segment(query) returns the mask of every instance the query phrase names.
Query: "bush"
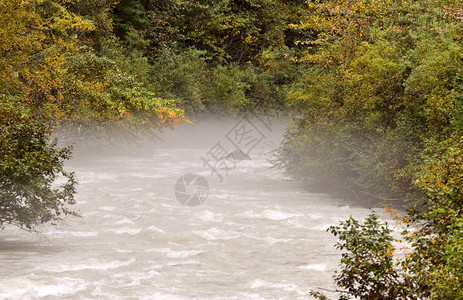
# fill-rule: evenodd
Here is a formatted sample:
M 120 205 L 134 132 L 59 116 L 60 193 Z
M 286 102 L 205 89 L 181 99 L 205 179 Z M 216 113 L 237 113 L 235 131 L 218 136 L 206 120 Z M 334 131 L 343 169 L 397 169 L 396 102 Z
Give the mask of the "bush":
M 234 114 L 246 111 L 264 112 L 273 114 L 281 112 L 286 110 L 285 98 L 288 85 L 296 75 L 291 69 L 291 65 L 283 62 L 280 69 L 274 65 L 265 68 L 248 65 L 243 67 L 233 63 L 216 65 L 209 60 L 206 52 L 191 48 L 185 51 L 176 52 L 171 49 L 165 49 L 153 64 L 150 79 L 154 89 L 162 98 L 173 99 L 178 106 L 184 108 L 186 113 L 190 115 L 209 114 Z
M 418 297 L 412 293 L 414 286 L 413 282 L 409 279 L 407 274 L 395 260 L 394 253 L 395 249 L 392 244 L 394 240 L 391 235 L 391 231 L 386 224 L 382 224 L 376 214 L 372 214 L 367 218 L 363 224 L 351 217 L 337 226 L 332 226 L 328 229 L 333 235 L 338 236 L 339 240 L 336 245 L 336 248 L 343 251 L 341 262 L 341 270 L 334 278 L 337 285 L 343 289 L 338 291 L 343 294 L 340 299 L 349 299 L 352 297 L 363 299 L 375 299 L 379 300 L 396 299 L 418 299 Z M 313 293 L 314 296 L 323 296 L 319 293 Z
M 44 123 L 31 117 L 28 111 L 19 109 L 16 101 L 9 100 L 2 98 L 0 102 L 0 229 L 9 223 L 30 230 L 43 223 L 59 221 L 63 215 L 76 215 L 67 206 L 75 203 L 74 197 L 76 180 L 73 173 L 64 171 L 63 165 L 64 160 L 69 159 L 71 154 L 71 148 L 58 148 L 55 140 L 50 139 L 51 128 Z M 63 184 L 57 185 L 53 184 L 57 180 Z
M 463 251 L 463 138 L 453 139 L 438 144 L 428 145 L 429 154 L 423 156 L 423 162 L 416 174 L 415 183 L 425 196 L 419 209 L 410 209 L 404 217 L 395 216 L 397 221 L 401 221 L 400 233 L 405 243 L 402 250 L 406 252 L 395 256 L 394 238 L 391 231 L 386 224 L 380 222 L 377 214 L 370 215 L 363 224 L 352 218 L 343 222 L 338 226 L 332 226 L 327 230 L 340 238 L 335 247 L 343 251 L 340 271 L 334 278 L 337 285 L 341 288 L 338 292 L 342 293 L 340 299 L 347 299 L 351 296 L 362 299 L 461 299 L 463 295 Z M 322 299 L 323 295 L 317 291 L 312 294 Z

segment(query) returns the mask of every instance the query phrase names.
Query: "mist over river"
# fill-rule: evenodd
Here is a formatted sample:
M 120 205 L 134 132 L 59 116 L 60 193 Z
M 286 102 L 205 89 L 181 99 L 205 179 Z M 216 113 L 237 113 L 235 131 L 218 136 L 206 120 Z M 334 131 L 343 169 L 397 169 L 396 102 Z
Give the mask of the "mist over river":
M 369 208 L 308 190 L 300 183 L 289 180 L 281 170 L 271 168 L 269 152 L 278 146 L 285 126 L 284 122 L 252 123 L 258 132 L 246 145 L 250 160 L 235 160 L 221 179 L 204 160 L 218 144 L 229 150 L 233 150 L 232 139 L 237 137 L 233 130 L 239 128 L 239 120 L 228 120 L 219 124 L 198 122 L 198 125 L 164 133 L 165 142 L 133 147 L 120 146 L 120 151 L 85 153 L 76 153 L 74 158 L 67 163 L 67 169 L 75 172 L 79 183 L 75 209 L 82 218 L 68 217 L 64 223 L 39 227 L 43 235 L 31 234 L 9 226 L 0 235 L 0 299 L 145 299 L 308 299 L 310 290 L 318 287 L 334 289 L 332 276 L 338 265 L 340 254 L 333 246 L 336 240 L 326 229 L 351 215 L 361 219 L 370 213 Z M 203 204 L 196 206 L 183 206 L 173 193 L 180 176 L 189 173 L 201 175 L 206 179 L 208 186 Z

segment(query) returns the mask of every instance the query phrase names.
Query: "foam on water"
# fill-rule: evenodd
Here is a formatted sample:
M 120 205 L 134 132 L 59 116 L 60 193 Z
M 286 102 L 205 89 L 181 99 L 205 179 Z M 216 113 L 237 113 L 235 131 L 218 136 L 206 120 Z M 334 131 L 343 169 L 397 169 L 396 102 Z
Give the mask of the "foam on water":
M 93 259 L 89 260 L 85 263 L 72 264 L 68 264 L 60 263 L 62 264 L 44 265 L 41 266 L 37 269 L 60 273 L 63 272 L 75 271 L 90 270 L 104 270 L 115 269 L 123 266 L 127 266 L 135 262 L 135 258 L 131 258 L 125 261 L 112 260 L 114 261 L 101 261 Z
M 209 210 L 205 210 L 205 211 L 199 213 L 197 218 L 204 222 L 210 222 L 215 221 L 213 222 L 218 222 L 223 220 L 223 214 L 219 213 L 215 213 Z
M 340 200 L 321 194 L 310 193 L 297 183 L 290 182 L 282 170 L 272 169 L 265 154 L 272 149 L 260 149 L 250 154 L 251 161 L 239 161 L 222 181 L 212 174 L 201 159 L 218 140 L 223 140 L 230 127 L 221 135 L 213 135 L 217 140 L 200 141 L 201 148 L 191 143 L 187 148 L 151 147 L 139 157 L 133 154 L 101 157 L 85 157 L 82 164 L 75 162 L 70 164 L 69 171 L 75 171 L 79 180 L 76 209 L 83 218 L 69 218 L 66 223 L 41 228 L 43 235 L 34 237 L 22 231 L 7 229 L 0 241 L 0 255 L 2 259 L 2 271 L 0 275 L 0 298 L 13 299 L 63 298 L 74 299 L 306 299 L 311 288 L 322 287 L 332 289 L 332 271 L 337 268 L 340 254 L 332 247 L 336 240 L 325 229 L 350 216 L 363 217 L 371 212 L 363 207 L 349 207 Z M 205 203 L 197 207 L 184 206 L 175 200 L 174 190 L 176 181 L 183 175 L 192 172 L 202 174 L 209 183 L 209 195 Z M 198 135 L 186 134 L 190 139 L 208 137 L 202 130 Z
M 111 206 L 101 206 L 100 209 L 106 211 L 114 211 L 116 208 L 117 207 Z
M 159 252 L 163 254 L 163 256 L 170 258 L 187 258 L 191 256 L 195 256 L 206 252 L 207 251 L 197 250 L 173 250 L 169 248 L 162 248 L 160 249 L 154 249 L 154 251 Z
M 0 283 L 0 298 L 5 299 L 36 299 L 51 296 L 64 296 L 77 293 L 86 289 L 88 285 L 85 281 L 72 278 L 59 278 L 56 283 L 43 283 L 30 280 L 24 277 L 15 278 L 9 279 Z
M 200 261 L 196 260 L 188 260 L 186 261 L 174 261 L 167 263 L 167 266 L 171 266 L 188 265 L 201 265 Z
M 165 234 L 165 231 L 153 225 L 154 226 L 150 226 L 146 228 L 146 230 L 151 231 L 158 232 L 164 234 Z
M 262 240 L 267 243 L 271 244 L 282 243 L 286 243 L 292 241 L 292 239 L 277 238 L 271 237 L 267 237 L 263 238 L 258 238 L 261 240 Z
M 197 231 L 193 231 L 193 233 L 207 240 L 225 240 L 238 238 L 241 235 L 237 232 L 224 230 L 214 227 L 206 230 Z
M 255 218 L 264 219 L 268 220 L 279 221 L 301 217 L 304 217 L 304 215 L 296 213 L 292 213 L 279 208 L 277 205 L 276 207 L 269 209 L 265 209 L 261 211 L 257 212 L 254 210 L 246 210 L 241 213 L 237 214 L 242 217 L 254 219 Z
M 123 219 L 118 221 L 113 224 L 118 225 L 124 225 L 126 224 L 135 225 L 135 224 L 132 219 L 124 218 Z
M 301 216 L 298 214 L 292 214 L 284 212 L 280 210 L 272 210 L 268 209 L 263 211 L 259 214 L 256 216 L 258 217 L 266 219 L 280 221 L 278 220 L 283 220 L 291 218 Z
M 263 280 L 259 279 L 255 279 L 252 283 L 251 285 L 251 289 L 263 288 L 267 288 L 280 290 L 289 291 L 294 291 L 298 293 L 296 294 L 302 295 L 306 295 L 311 291 L 307 289 L 302 289 L 293 283 L 288 282 L 278 283 L 273 283 Z
M 326 270 L 327 265 L 325 264 L 312 264 L 310 265 L 306 265 L 298 267 L 302 269 L 312 270 L 321 271 L 321 272 Z
M 130 228 L 124 227 L 122 228 L 114 229 L 110 229 L 107 231 L 112 232 L 117 235 L 125 235 L 123 234 L 132 235 L 137 235 L 143 230 L 139 228 Z

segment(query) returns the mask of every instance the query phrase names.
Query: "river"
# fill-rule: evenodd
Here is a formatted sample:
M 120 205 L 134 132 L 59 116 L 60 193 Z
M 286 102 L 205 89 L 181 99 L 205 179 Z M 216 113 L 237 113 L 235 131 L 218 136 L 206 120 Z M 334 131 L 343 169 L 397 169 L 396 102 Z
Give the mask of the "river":
M 270 168 L 269 151 L 279 145 L 283 128 L 282 124 L 268 124 L 263 121 L 253 127 L 261 129 L 246 145 L 251 160 L 230 160 L 227 172 L 220 177 L 205 161 L 205 157 L 219 150 L 217 145 L 230 149 L 240 121 L 225 121 L 221 126 L 208 124 L 163 134 L 166 142 L 134 147 L 122 147 L 119 153 L 77 154 L 67 165 L 67 169 L 75 172 L 79 181 L 76 210 L 82 218 L 71 217 L 56 226 L 46 225 L 39 228 L 41 235 L 28 233 L 10 226 L 0 233 L 0 299 L 228 299 L 308 299 L 310 290 L 318 287 L 333 289 L 332 275 L 338 266 L 340 254 L 332 245 L 337 241 L 325 229 L 352 215 L 361 218 L 370 213 L 369 208 L 350 204 L 325 194 L 313 193 L 299 183 L 289 180 L 281 170 Z M 177 181 L 183 174 L 202 175 L 208 184 L 203 189 L 203 204 L 196 206 L 182 205 L 176 198 L 175 190 Z

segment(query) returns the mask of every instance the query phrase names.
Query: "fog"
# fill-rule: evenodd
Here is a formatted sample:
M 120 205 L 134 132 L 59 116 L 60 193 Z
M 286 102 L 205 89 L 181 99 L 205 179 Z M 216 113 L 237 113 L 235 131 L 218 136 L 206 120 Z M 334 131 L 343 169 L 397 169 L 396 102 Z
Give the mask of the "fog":
M 0 298 L 23 299 L 60 299 L 64 297 L 83 299 L 158 299 L 224 298 L 235 299 L 308 299 L 310 290 L 335 289 L 332 276 L 338 265 L 340 254 L 333 246 L 336 241 L 325 229 L 351 216 L 362 218 L 372 212 L 367 208 L 327 194 L 313 192 L 302 183 L 292 181 L 279 169 L 271 168 L 271 153 L 280 143 L 288 121 L 250 118 L 237 119 L 196 121 L 194 126 L 184 125 L 174 131 L 166 130 L 158 136 L 164 141 L 134 141 L 115 144 L 76 144 L 74 158 L 65 165 L 67 169 L 75 172 L 79 183 L 75 210 L 82 216 L 68 218 L 64 223 L 39 227 L 41 235 L 32 234 L 8 226 L 0 239 L 0 258 L 3 264 L 0 276 Z

